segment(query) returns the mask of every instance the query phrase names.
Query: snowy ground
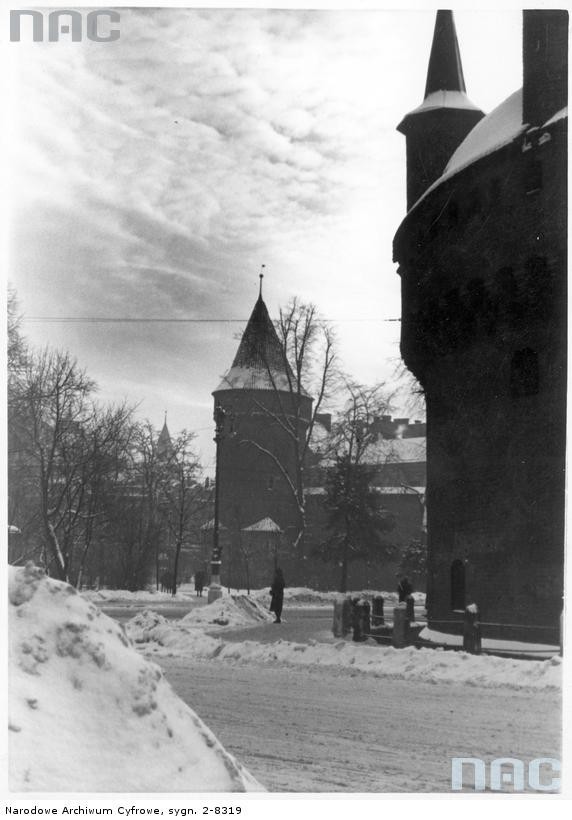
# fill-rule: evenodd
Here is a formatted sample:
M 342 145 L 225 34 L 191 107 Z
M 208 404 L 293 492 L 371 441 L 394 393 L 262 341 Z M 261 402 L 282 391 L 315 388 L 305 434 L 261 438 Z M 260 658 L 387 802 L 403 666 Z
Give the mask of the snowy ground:
M 249 626 L 240 597 L 213 604 L 202 610 L 200 621 L 190 615 L 177 623 L 147 610 L 125 625 L 144 653 L 158 662 L 180 696 L 196 706 L 228 747 L 271 792 L 450 792 L 451 757 L 478 757 L 486 761 L 509 755 L 527 761 L 540 757 L 561 758 L 561 658 L 527 661 L 430 649 L 396 649 L 332 638 L 330 618 L 314 619 L 320 631 L 302 641 L 287 641 L 279 636 L 301 629 L 302 621 L 294 621 L 294 602 L 288 603 L 286 623 L 277 628 L 253 616 Z M 227 625 L 215 623 L 223 604 Z M 304 611 L 313 602 L 303 598 Z
M 488 688 L 523 689 L 541 691 L 558 691 L 561 686 L 561 658 L 557 656 L 547 660 L 527 661 L 431 649 L 395 649 L 390 646 L 380 646 L 372 640 L 360 645 L 347 640 L 325 643 L 310 639 L 306 644 L 280 640 L 270 643 L 249 640 L 225 641 L 224 631 L 251 623 L 256 625 L 268 615 L 262 608 L 248 607 L 244 595 L 235 598 L 222 599 L 204 608 L 194 611 L 179 621 L 168 621 L 163 616 L 147 610 L 126 623 L 127 634 L 138 644 L 149 644 L 147 651 L 157 657 L 176 654 L 205 661 L 215 658 L 236 664 L 267 664 L 335 670 L 346 669 L 375 677 L 441 683 L 454 683 Z
M 157 659 L 178 694 L 193 705 L 231 753 L 238 757 L 270 792 L 336 793 L 451 793 L 451 757 L 477 756 L 488 762 L 497 757 L 516 757 L 526 762 L 542 756 L 560 758 L 560 735 L 561 713 L 559 693 L 448 684 L 437 685 L 417 680 L 381 678 L 344 668 L 287 666 L 277 663 L 235 663 L 226 658 L 198 659 L 175 654 Z M 357 808 L 342 804 L 340 819 Z M 366 814 L 389 811 L 382 804 Z M 425 806 L 419 805 L 417 810 L 425 814 Z
M 161 604 L 172 603 L 204 604 L 208 594 L 208 587 L 204 588 L 203 597 L 196 596 L 194 588 L 191 584 L 182 584 L 176 594 L 161 592 L 152 587 L 142 591 L 132 592 L 125 590 L 83 590 L 81 594 L 87 600 L 97 603 L 112 603 L 117 602 L 139 604 Z M 284 592 L 284 599 L 285 605 L 320 606 L 331 604 L 339 597 L 340 593 L 333 591 L 322 592 L 302 587 L 287 587 Z M 350 591 L 351 596 L 359 595 L 370 599 L 377 595 L 382 595 L 387 606 L 396 605 L 398 598 L 397 593 L 385 591 L 366 590 Z M 270 601 L 270 595 L 268 587 L 258 590 L 252 590 L 249 597 L 264 606 L 268 605 Z M 412 594 L 417 605 L 424 604 L 426 594 L 417 592 Z M 245 590 L 229 590 L 222 588 L 223 597 L 238 594 L 246 594 Z
M 11 790 L 18 791 L 191 792 L 261 790 L 259 784 L 223 747 L 197 715 L 177 697 L 157 666 L 147 661 L 134 649 L 121 627 L 81 597 L 71 586 L 47 578 L 41 570 L 29 566 L 10 569 L 9 582 L 10 619 L 9 626 L 9 761 Z
M 257 780 L 271 791 L 425 792 L 450 791 L 450 757 L 560 757 L 561 658 L 527 661 L 430 649 L 402 649 L 335 639 L 330 632 L 333 594 L 288 589 L 285 624 L 275 626 L 268 611 L 268 589 L 247 596 L 226 595 L 211 605 L 184 587 L 176 597 L 159 593 L 92 592 L 80 595 L 31 568 L 11 572 L 10 776 L 14 790 L 169 791 L 260 789 Z M 227 753 L 193 711 L 177 699 L 151 659 L 158 664 L 182 699 L 206 720 L 228 751 L 249 766 L 250 774 Z M 123 629 L 99 611 L 117 606 L 134 615 Z M 314 632 L 297 641 L 280 636 L 304 635 L 305 619 L 294 620 L 295 611 L 317 612 L 308 619 Z M 170 621 L 162 614 L 181 604 L 182 617 Z

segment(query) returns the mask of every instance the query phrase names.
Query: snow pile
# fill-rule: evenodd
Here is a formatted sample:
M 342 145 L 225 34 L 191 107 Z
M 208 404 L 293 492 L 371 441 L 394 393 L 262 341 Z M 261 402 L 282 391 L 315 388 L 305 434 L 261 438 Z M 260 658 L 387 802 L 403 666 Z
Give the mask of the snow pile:
M 204 633 L 204 629 L 220 630 L 226 627 L 248 627 L 270 622 L 274 620 L 274 616 L 263 608 L 256 602 L 244 595 L 237 595 L 222 598 L 190 612 L 178 621 L 171 621 L 151 610 L 145 610 L 129 620 L 125 625 L 126 632 L 130 639 L 136 643 L 144 643 L 155 642 L 170 649 L 182 648 L 186 651 L 196 654 L 209 654 L 217 649 L 218 642 Z
M 472 655 L 462 652 L 447 652 L 437 649 L 426 649 L 382 647 L 378 645 L 361 645 L 346 641 L 340 641 L 335 644 L 299 644 L 279 641 L 273 644 L 262 644 L 251 642 L 236 644 L 228 643 L 217 652 L 217 658 L 238 660 L 243 663 L 262 662 L 301 665 L 312 667 L 332 667 L 371 674 L 375 677 L 422 681 L 430 683 L 454 683 L 491 688 L 558 690 L 561 684 L 561 659 L 557 657 L 544 661 L 524 661 L 497 657 Z
M 181 621 L 183 625 L 190 626 L 194 625 L 217 626 L 245 626 L 262 623 L 274 620 L 274 616 L 256 601 L 246 595 L 233 595 L 220 598 L 205 606 L 192 611 L 183 617 Z
M 158 613 L 151 610 L 144 610 L 128 621 L 129 629 L 127 634 L 132 641 L 137 642 L 144 642 L 150 640 L 149 635 L 154 633 L 155 628 L 168 624 L 168 620 Z
M 196 714 L 176 696 L 157 666 L 143 659 L 127 638 L 122 628 L 83 599 L 70 585 L 47 578 L 40 569 L 28 565 L 24 568 L 10 568 L 9 583 L 10 616 L 9 695 L 10 760 L 10 788 L 15 791 L 197 792 L 262 790 L 259 784 L 225 750 Z
M 531 661 L 431 649 L 418 649 L 411 647 L 400 649 L 379 645 L 372 640 L 363 645 L 340 639 L 337 643 L 322 643 L 312 640 L 303 644 L 280 640 L 270 643 L 261 643 L 253 641 L 231 642 L 204 635 L 201 630 L 184 628 L 181 623 L 170 622 L 163 625 L 152 627 L 147 634 L 147 640 L 156 642 L 151 648 L 157 654 L 179 654 L 197 658 L 249 664 L 262 663 L 332 669 L 342 674 L 347 672 L 369 674 L 375 677 L 422 681 L 430 683 L 454 683 L 491 688 L 530 689 L 541 691 L 558 690 L 561 685 L 561 659 L 557 657 L 542 661 Z

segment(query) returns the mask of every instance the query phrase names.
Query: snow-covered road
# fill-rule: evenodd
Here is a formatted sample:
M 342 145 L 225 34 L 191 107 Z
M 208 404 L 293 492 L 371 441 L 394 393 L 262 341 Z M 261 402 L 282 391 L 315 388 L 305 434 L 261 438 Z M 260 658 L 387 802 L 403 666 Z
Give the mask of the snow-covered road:
M 236 665 L 217 659 L 203 660 L 153 655 L 179 695 L 199 713 L 229 751 L 238 757 L 270 791 L 311 792 L 449 792 L 452 756 L 478 756 L 488 761 L 505 755 L 528 761 L 537 757 L 560 757 L 561 708 L 559 694 L 552 692 L 537 693 L 375 678 L 348 670 L 285 667 L 275 668 L 267 664 Z

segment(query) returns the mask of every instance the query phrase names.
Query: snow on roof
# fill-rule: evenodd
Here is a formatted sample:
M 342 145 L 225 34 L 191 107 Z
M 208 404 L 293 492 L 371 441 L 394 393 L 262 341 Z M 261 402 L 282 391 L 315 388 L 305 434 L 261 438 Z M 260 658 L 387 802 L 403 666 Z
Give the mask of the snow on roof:
M 426 488 L 421 486 L 413 487 L 402 485 L 400 486 L 374 486 L 372 489 L 377 493 L 381 495 L 400 495 L 407 494 L 424 495 Z
M 547 127 L 562 119 L 567 117 L 568 113 L 568 109 L 567 106 L 563 108 L 555 114 L 545 123 L 543 127 Z
M 448 163 L 440 180 L 456 173 L 473 162 L 495 151 L 514 140 L 527 127 L 522 121 L 522 88 L 511 95 L 495 109 L 476 124 L 454 153 Z
M 278 533 L 282 532 L 279 526 L 269 517 L 266 517 L 249 526 L 242 529 L 243 532 L 273 532 Z
M 478 160 L 496 151 L 510 143 L 528 129 L 528 124 L 522 123 L 522 88 L 511 95 L 491 112 L 477 123 L 451 157 L 442 175 L 428 188 L 411 208 L 409 213 L 435 189 L 441 184 Z M 568 116 L 566 106 L 548 120 L 542 127 L 546 127 Z
M 426 437 L 415 437 L 413 438 L 387 439 L 380 438 L 368 447 L 366 453 L 365 461 L 370 464 L 383 463 L 426 462 Z
M 420 106 L 410 112 L 407 116 L 437 109 L 447 108 L 454 109 L 466 109 L 478 111 L 480 110 L 468 97 L 463 91 L 455 90 L 439 90 L 431 93 L 425 98 Z
M 376 486 L 372 487 L 373 491 L 381 495 L 392 495 L 415 494 L 422 495 L 426 492 L 426 487 L 412 487 L 403 485 L 401 486 Z M 315 496 L 321 496 L 326 495 L 327 492 L 325 487 L 311 487 L 304 490 L 304 495 Z
M 24 792 L 206 792 L 262 790 L 259 784 L 225 749 L 197 715 L 175 694 L 157 666 L 141 657 L 118 624 L 103 614 L 67 584 L 46 577 L 42 570 L 29 564 L 23 568 L 10 567 L 9 575 L 9 753 L 10 790 Z

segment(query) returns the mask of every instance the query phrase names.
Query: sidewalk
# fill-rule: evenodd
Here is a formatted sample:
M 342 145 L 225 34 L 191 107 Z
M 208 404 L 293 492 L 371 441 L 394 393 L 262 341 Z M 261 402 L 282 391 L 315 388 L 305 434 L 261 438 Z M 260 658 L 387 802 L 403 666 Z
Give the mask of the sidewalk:
M 340 639 L 334 638 L 332 631 L 333 613 L 330 607 L 307 609 L 299 608 L 288 610 L 284 610 L 281 623 L 277 624 L 272 622 L 258 626 L 224 630 L 224 640 L 230 642 L 255 641 L 259 643 L 275 643 L 282 640 L 297 643 L 310 644 L 314 642 L 323 643 L 334 643 Z M 218 638 L 221 633 L 217 633 Z

